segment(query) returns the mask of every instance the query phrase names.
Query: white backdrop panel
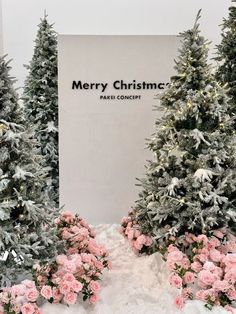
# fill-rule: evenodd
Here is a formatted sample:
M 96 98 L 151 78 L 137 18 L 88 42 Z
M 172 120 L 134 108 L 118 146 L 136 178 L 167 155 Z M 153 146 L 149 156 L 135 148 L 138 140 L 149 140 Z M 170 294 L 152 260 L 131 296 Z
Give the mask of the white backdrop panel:
M 71 210 L 78 212 L 91 223 L 103 223 L 118 222 L 122 215 L 126 214 L 137 198 L 138 192 L 135 178 L 143 175 L 145 160 L 151 157 L 149 152 L 145 148 L 145 138 L 149 137 L 154 131 L 154 119 L 161 113 L 153 112 L 153 106 L 159 102 L 154 97 L 160 90 L 147 89 L 133 90 L 116 90 L 113 85 L 113 81 L 134 82 L 146 82 L 167 83 L 173 72 L 174 61 L 179 43 L 179 38 L 171 36 L 95 36 L 59 35 L 59 98 L 60 152 L 60 204 Z M 72 89 L 73 80 L 84 83 L 107 83 L 108 85 L 105 91 L 101 92 L 101 85 L 96 89 Z M 119 100 L 115 98 L 119 95 L 133 95 L 139 98 L 134 100 Z M 115 99 L 109 100 L 99 99 L 101 97 L 112 95 Z

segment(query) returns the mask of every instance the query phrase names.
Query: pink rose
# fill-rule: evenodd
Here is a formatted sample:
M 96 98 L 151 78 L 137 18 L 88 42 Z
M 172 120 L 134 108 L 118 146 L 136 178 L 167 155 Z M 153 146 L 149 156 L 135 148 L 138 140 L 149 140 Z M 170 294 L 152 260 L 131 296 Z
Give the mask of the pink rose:
M 35 310 L 34 306 L 30 303 L 26 303 L 21 306 L 21 310 L 22 314 L 34 314 Z
M 193 283 L 194 279 L 194 276 L 192 272 L 187 271 L 184 276 L 183 278 L 184 282 L 184 283 L 189 284 Z
M 197 273 L 201 271 L 202 269 L 202 264 L 200 262 L 196 261 L 191 264 L 191 269 Z
M 203 253 L 201 253 L 197 256 L 201 263 L 202 261 L 203 263 L 207 261 L 209 256 L 209 255 L 208 251 L 207 253 L 205 252 Z
M 222 260 L 222 256 L 220 252 L 218 250 L 214 249 L 213 248 L 210 252 L 210 259 L 214 262 L 220 262 Z
M 77 253 L 78 251 L 79 250 L 73 247 L 71 247 L 67 250 L 67 254 L 72 255 Z
M 73 219 L 73 214 L 69 211 L 65 211 L 61 213 L 61 216 L 64 218 L 69 219 Z
M 78 254 L 73 254 L 72 256 L 71 254 L 71 259 L 72 259 L 76 266 L 76 267 L 80 267 L 82 263 L 82 260 L 80 255 Z
M 171 243 L 168 247 L 168 249 L 167 249 L 169 253 L 174 251 L 178 251 L 177 247 L 172 244 Z
M 227 251 L 232 253 L 236 253 L 236 242 L 234 241 L 228 241 L 226 245 Z
M 52 293 L 52 288 L 50 286 L 46 285 L 44 285 L 41 290 L 40 292 L 43 297 L 48 300 L 51 298 L 52 298 L 53 294 Z
M 134 238 L 134 231 L 132 228 L 128 233 L 128 239 L 131 240 Z
M 89 234 L 89 232 L 87 228 L 81 228 L 80 230 L 80 234 L 85 237 L 87 237 Z
M 80 231 L 80 228 L 77 226 L 73 226 L 70 228 L 70 232 L 71 231 L 76 234 L 77 233 L 81 232 Z
M 182 309 L 184 304 L 184 300 L 183 300 L 182 296 L 178 296 L 174 299 L 174 303 L 177 308 L 178 309 Z
M 191 288 L 184 288 L 182 291 L 181 296 L 182 294 L 183 299 L 187 299 L 191 297 L 193 294 L 193 292 Z
M 91 281 L 89 285 L 89 287 L 93 293 L 96 293 L 100 291 L 100 284 L 95 281 Z
M 146 240 L 146 236 L 145 235 L 141 235 L 136 239 L 138 240 L 136 240 L 138 244 L 143 245 L 145 244 Z
M 211 271 L 211 272 L 215 271 L 216 267 L 214 263 L 212 262 L 208 261 L 204 263 L 206 264 L 203 265 L 203 269 L 206 270 Z
M 170 252 L 167 257 L 168 260 L 172 260 L 176 262 L 181 262 L 184 256 L 182 252 L 178 250 L 177 250 Z
M 135 249 L 139 251 L 142 249 L 143 245 L 139 243 L 136 241 L 134 241 L 133 244 Z
M 126 217 L 126 216 L 122 218 L 121 221 L 122 226 L 123 224 L 127 224 L 130 220 L 132 218 L 128 217 Z
M 189 269 L 190 266 L 190 262 L 188 258 L 183 258 L 181 262 L 182 267 L 185 269 Z
M 56 260 L 57 264 L 62 265 L 64 265 L 67 261 L 67 256 L 65 255 L 58 255 L 56 258 Z
M 180 276 L 176 275 L 172 275 L 170 278 L 170 282 L 171 286 L 178 288 L 180 288 L 182 285 L 182 278 Z
M 59 287 L 60 293 L 64 294 L 64 295 L 69 293 L 71 290 L 72 283 L 65 281 L 63 282 L 61 282 Z
M 227 254 L 224 259 L 223 261 L 226 265 L 228 267 L 236 267 L 236 253 L 230 254 L 232 253 L 228 254 Z
M 69 230 L 64 229 L 61 234 L 61 235 L 64 240 L 67 240 L 73 237 L 73 234 L 68 231 Z
M 205 297 L 205 299 L 212 298 L 210 299 L 214 301 L 216 299 L 217 293 L 214 289 L 208 289 L 204 291 Z
M 74 273 L 76 270 L 76 265 L 74 261 L 68 260 L 70 261 L 66 261 L 64 264 L 65 270 L 71 273 Z
M 22 283 L 24 285 L 28 288 L 35 288 L 35 282 L 34 282 L 30 280 L 23 280 Z
M 198 236 L 197 237 L 196 241 L 199 242 L 203 242 L 204 245 L 208 243 L 209 240 L 208 239 L 206 235 L 202 234 Z
M 207 297 L 205 291 L 206 290 L 198 290 L 196 293 L 196 299 L 203 301 L 205 301 Z
M 215 267 L 214 271 L 213 269 L 213 274 L 217 275 L 216 276 L 217 279 L 218 277 L 218 279 L 222 277 L 223 275 L 224 270 L 220 267 Z
M 66 304 L 71 305 L 75 304 L 77 300 L 77 295 L 75 293 L 71 292 L 70 292 L 65 295 L 63 300 Z
M 224 277 L 224 279 L 228 281 L 233 284 L 236 282 L 236 269 L 235 267 L 233 268 L 229 268 L 226 273 Z
M 26 291 L 25 296 L 27 300 L 28 301 L 32 302 L 36 302 L 37 298 L 38 298 L 39 294 L 38 290 L 34 287 L 35 288 L 30 288 L 30 289 Z
M 72 287 L 73 291 L 77 293 L 81 291 L 83 287 L 83 285 L 78 281 L 74 281 L 72 284 L 71 289 Z
M 186 233 L 185 234 L 185 241 L 186 241 L 190 244 L 192 244 L 194 242 L 193 239 L 192 234 Z
M 170 270 L 174 270 L 176 266 L 176 265 L 175 261 L 171 260 L 167 260 L 166 265 L 167 269 Z
M 19 285 L 15 285 L 11 287 L 11 292 L 13 296 L 21 295 L 21 296 L 25 294 L 26 288 L 26 286 L 22 284 L 17 284 Z
M 92 254 L 99 256 L 100 254 L 100 249 L 95 240 L 94 239 L 90 239 L 88 245 L 88 251 Z
M 85 253 L 81 253 L 81 257 L 83 262 L 86 263 L 90 263 L 91 261 L 91 256 L 90 255 Z
M 57 288 L 53 288 L 53 303 L 59 303 L 61 300 L 63 296 L 62 295 L 60 292 L 61 291 Z
M 102 271 L 104 268 L 103 264 L 99 261 L 97 260 L 95 261 L 94 262 L 94 266 L 100 271 Z
M 198 283 L 200 287 L 202 287 L 211 286 L 215 280 L 216 278 L 216 276 L 211 273 L 211 272 L 207 270 L 203 270 L 199 272 L 198 277 Z
M 227 296 L 231 301 L 235 301 L 236 299 L 236 290 L 228 290 L 226 294 L 227 294 Z
M 76 279 L 73 274 L 69 273 L 67 273 L 63 276 L 63 280 L 68 282 L 72 282 L 76 280 Z
M 214 247 L 219 247 L 220 246 L 220 242 L 216 237 L 212 237 L 209 242 L 210 246 L 216 248 Z
M 220 292 L 220 291 L 225 292 L 230 288 L 230 286 L 228 282 L 229 281 L 223 280 L 216 280 L 213 284 L 213 289 Z
M 146 235 L 146 239 L 145 246 L 149 247 L 150 246 L 153 244 L 153 241 L 151 237 L 147 236 Z
M 96 303 L 98 299 L 97 295 L 95 294 L 94 294 L 90 296 L 89 300 L 91 304 L 96 304 Z
M 141 232 L 139 230 L 135 230 L 134 237 L 137 238 L 141 235 Z

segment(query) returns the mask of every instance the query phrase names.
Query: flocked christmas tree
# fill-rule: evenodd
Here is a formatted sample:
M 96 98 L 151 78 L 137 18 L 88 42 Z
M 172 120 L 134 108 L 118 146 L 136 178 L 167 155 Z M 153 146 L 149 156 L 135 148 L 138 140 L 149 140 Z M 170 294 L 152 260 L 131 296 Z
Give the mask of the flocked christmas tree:
M 236 114 L 236 7 L 232 5 L 229 9 L 229 14 L 228 18 L 223 20 L 222 29 L 222 39 L 221 43 L 217 47 L 217 55 L 216 60 L 219 61 L 219 65 L 218 69 L 216 73 L 216 78 L 222 83 L 227 85 L 228 90 L 227 91 L 230 101 L 229 99 L 231 105 L 230 110 L 232 113 Z M 235 124 L 235 130 L 236 128 L 236 122 Z
M 36 125 L 36 129 L 35 136 L 40 146 L 42 155 L 45 157 L 47 165 L 50 167 L 49 176 L 47 180 L 47 186 L 50 197 L 54 200 L 56 205 L 58 205 L 59 170 L 58 167 L 58 106 L 57 63 L 57 36 L 52 25 L 49 24 L 46 16 L 40 22 L 39 27 L 35 43 L 34 54 L 29 66 L 26 67 L 29 71 L 29 74 L 25 83 L 24 94 L 24 100 L 26 120 Z
M 15 281 L 18 274 L 23 274 L 30 269 L 37 260 L 47 260 L 54 256 L 56 247 L 55 243 L 57 239 L 52 225 L 55 212 L 48 208 L 48 200 L 43 192 L 47 170 L 40 165 L 43 164 L 41 156 L 38 152 L 35 141 L 32 136 L 32 129 L 23 127 L 25 124 L 21 109 L 18 103 L 18 98 L 13 86 L 14 81 L 9 74 L 10 69 L 9 62 L 5 62 L 4 58 L 0 58 L 0 63 L 0 287 Z
M 215 228 L 219 228 L 235 222 L 236 212 L 236 200 L 235 151 L 235 147 L 230 132 L 232 125 L 232 119 L 227 113 L 228 108 L 227 97 L 224 90 L 215 80 L 207 63 L 208 43 L 200 34 L 198 21 L 200 12 L 193 28 L 181 34 L 182 45 L 178 59 L 175 66 L 176 74 L 171 80 L 169 87 L 161 97 L 161 106 L 165 111 L 163 117 L 157 120 L 155 133 L 148 143 L 149 149 L 154 153 L 154 160 L 149 162 L 146 167 L 146 176 L 140 180 L 141 190 L 138 201 L 131 215 L 132 219 L 136 222 L 141 233 L 151 236 L 155 240 L 151 250 L 158 250 L 158 245 L 172 235 L 180 236 L 188 230 L 196 234 L 205 233 Z

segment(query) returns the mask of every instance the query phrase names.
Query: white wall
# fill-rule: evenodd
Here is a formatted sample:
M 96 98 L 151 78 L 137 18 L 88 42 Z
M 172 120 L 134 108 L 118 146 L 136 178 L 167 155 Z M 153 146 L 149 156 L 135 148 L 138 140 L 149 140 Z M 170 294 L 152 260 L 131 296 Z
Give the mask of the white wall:
M 4 54 L 3 53 L 3 38 L 2 23 L 2 0 L 0 0 L 0 55 Z
M 26 74 L 23 64 L 28 63 L 32 55 L 33 47 L 33 42 L 40 17 L 43 16 L 44 9 L 47 10 L 50 20 L 55 22 L 55 28 L 59 33 L 66 34 L 175 34 L 191 26 L 199 8 L 203 9 L 201 22 L 203 33 L 214 43 L 219 41 L 220 30 L 218 26 L 221 22 L 223 16 L 226 16 L 228 7 L 232 2 L 228 0 L 119 0 L 11 0 L 3 0 L 3 6 L 4 51 L 13 59 L 14 74 L 19 80 L 19 84 L 22 85 Z

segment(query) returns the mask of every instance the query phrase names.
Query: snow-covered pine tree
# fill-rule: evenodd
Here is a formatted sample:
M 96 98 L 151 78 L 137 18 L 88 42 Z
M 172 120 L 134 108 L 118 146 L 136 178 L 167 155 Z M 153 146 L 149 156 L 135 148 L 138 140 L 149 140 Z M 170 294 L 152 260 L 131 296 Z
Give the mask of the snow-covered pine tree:
M 221 43 L 217 47 L 217 56 L 215 59 L 219 62 L 219 66 L 216 73 L 216 78 L 222 83 L 227 85 L 228 90 L 227 91 L 230 101 L 229 99 L 231 105 L 230 110 L 232 113 L 236 114 L 236 6 L 232 5 L 229 9 L 229 14 L 228 18 L 223 20 L 222 29 L 222 39 Z M 235 124 L 235 130 L 236 128 L 236 122 Z
M 175 68 L 177 73 L 171 80 L 169 87 L 161 97 L 161 106 L 165 112 L 162 118 L 157 120 L 155 133 L 148 143 L 149 149 L 154 153 L 154 160 L 149 162 L 146 166 L 146 176 L 140 180 L 141 191 L 135 207 L 130 215 L 138 225 L 141 233 L 152 236 L 155 241 L 151 249 L 153 251 L 157 250 L 160 243 L 173 235 L 178 236 L 190 231 L 196 234 L 205 233 L 215 228 L 226 226 L 235 220 L 236 206 L 235 146 L 229 131 L 232 126 L 232 120 L 227 113 L 228 108 L 227 97 L 224 89 L 217 83 L 212 74 L 210 67 L 207 63 L 208 49 L 208 43 L 200 34 L 198 21 L 200 16 L 200 11 L 193 28 L 180 34 L 182 41 L 180 52 Z
M 0 287 L 13 282 L 17 279 L 17 275 L 22 274 L 30 270 L 33 264 L 38 261 L 49 260 L 55 255 L 57 239 L 53 222 L 55 211 L 48 209 L 47 204 L 48 200 L 42 192 L 44 187 L 47 172 L 41 165 L 41 157 L 36 147 L 36 143 L 30 128 L 26 129 L 21 108 L 18 103 L 18 98 L 13 85 L 14 81 L 9 74 L 10 68 L 9 64 L 4 57 L 0 59 Z
M 55 202 L 56 206 L 58 205 L 59 189 L 58 149 L 58 89 L 57 50 L 57 35 L 53 29 L 53 26 L 48 23 L 46 14 L 39 25 L 35 43 L 34 53 L 30 63 L 27 67 L 29 73 L 25 83 L 23 101 L 24 99 L 25 113 L 27 122 L 35 124 L 36 128 L 35 136 L 40 146 L 42 155 L 45 157 L 47 166 L 51 168 L 47 181 L 48 192 L 50 196 Z

